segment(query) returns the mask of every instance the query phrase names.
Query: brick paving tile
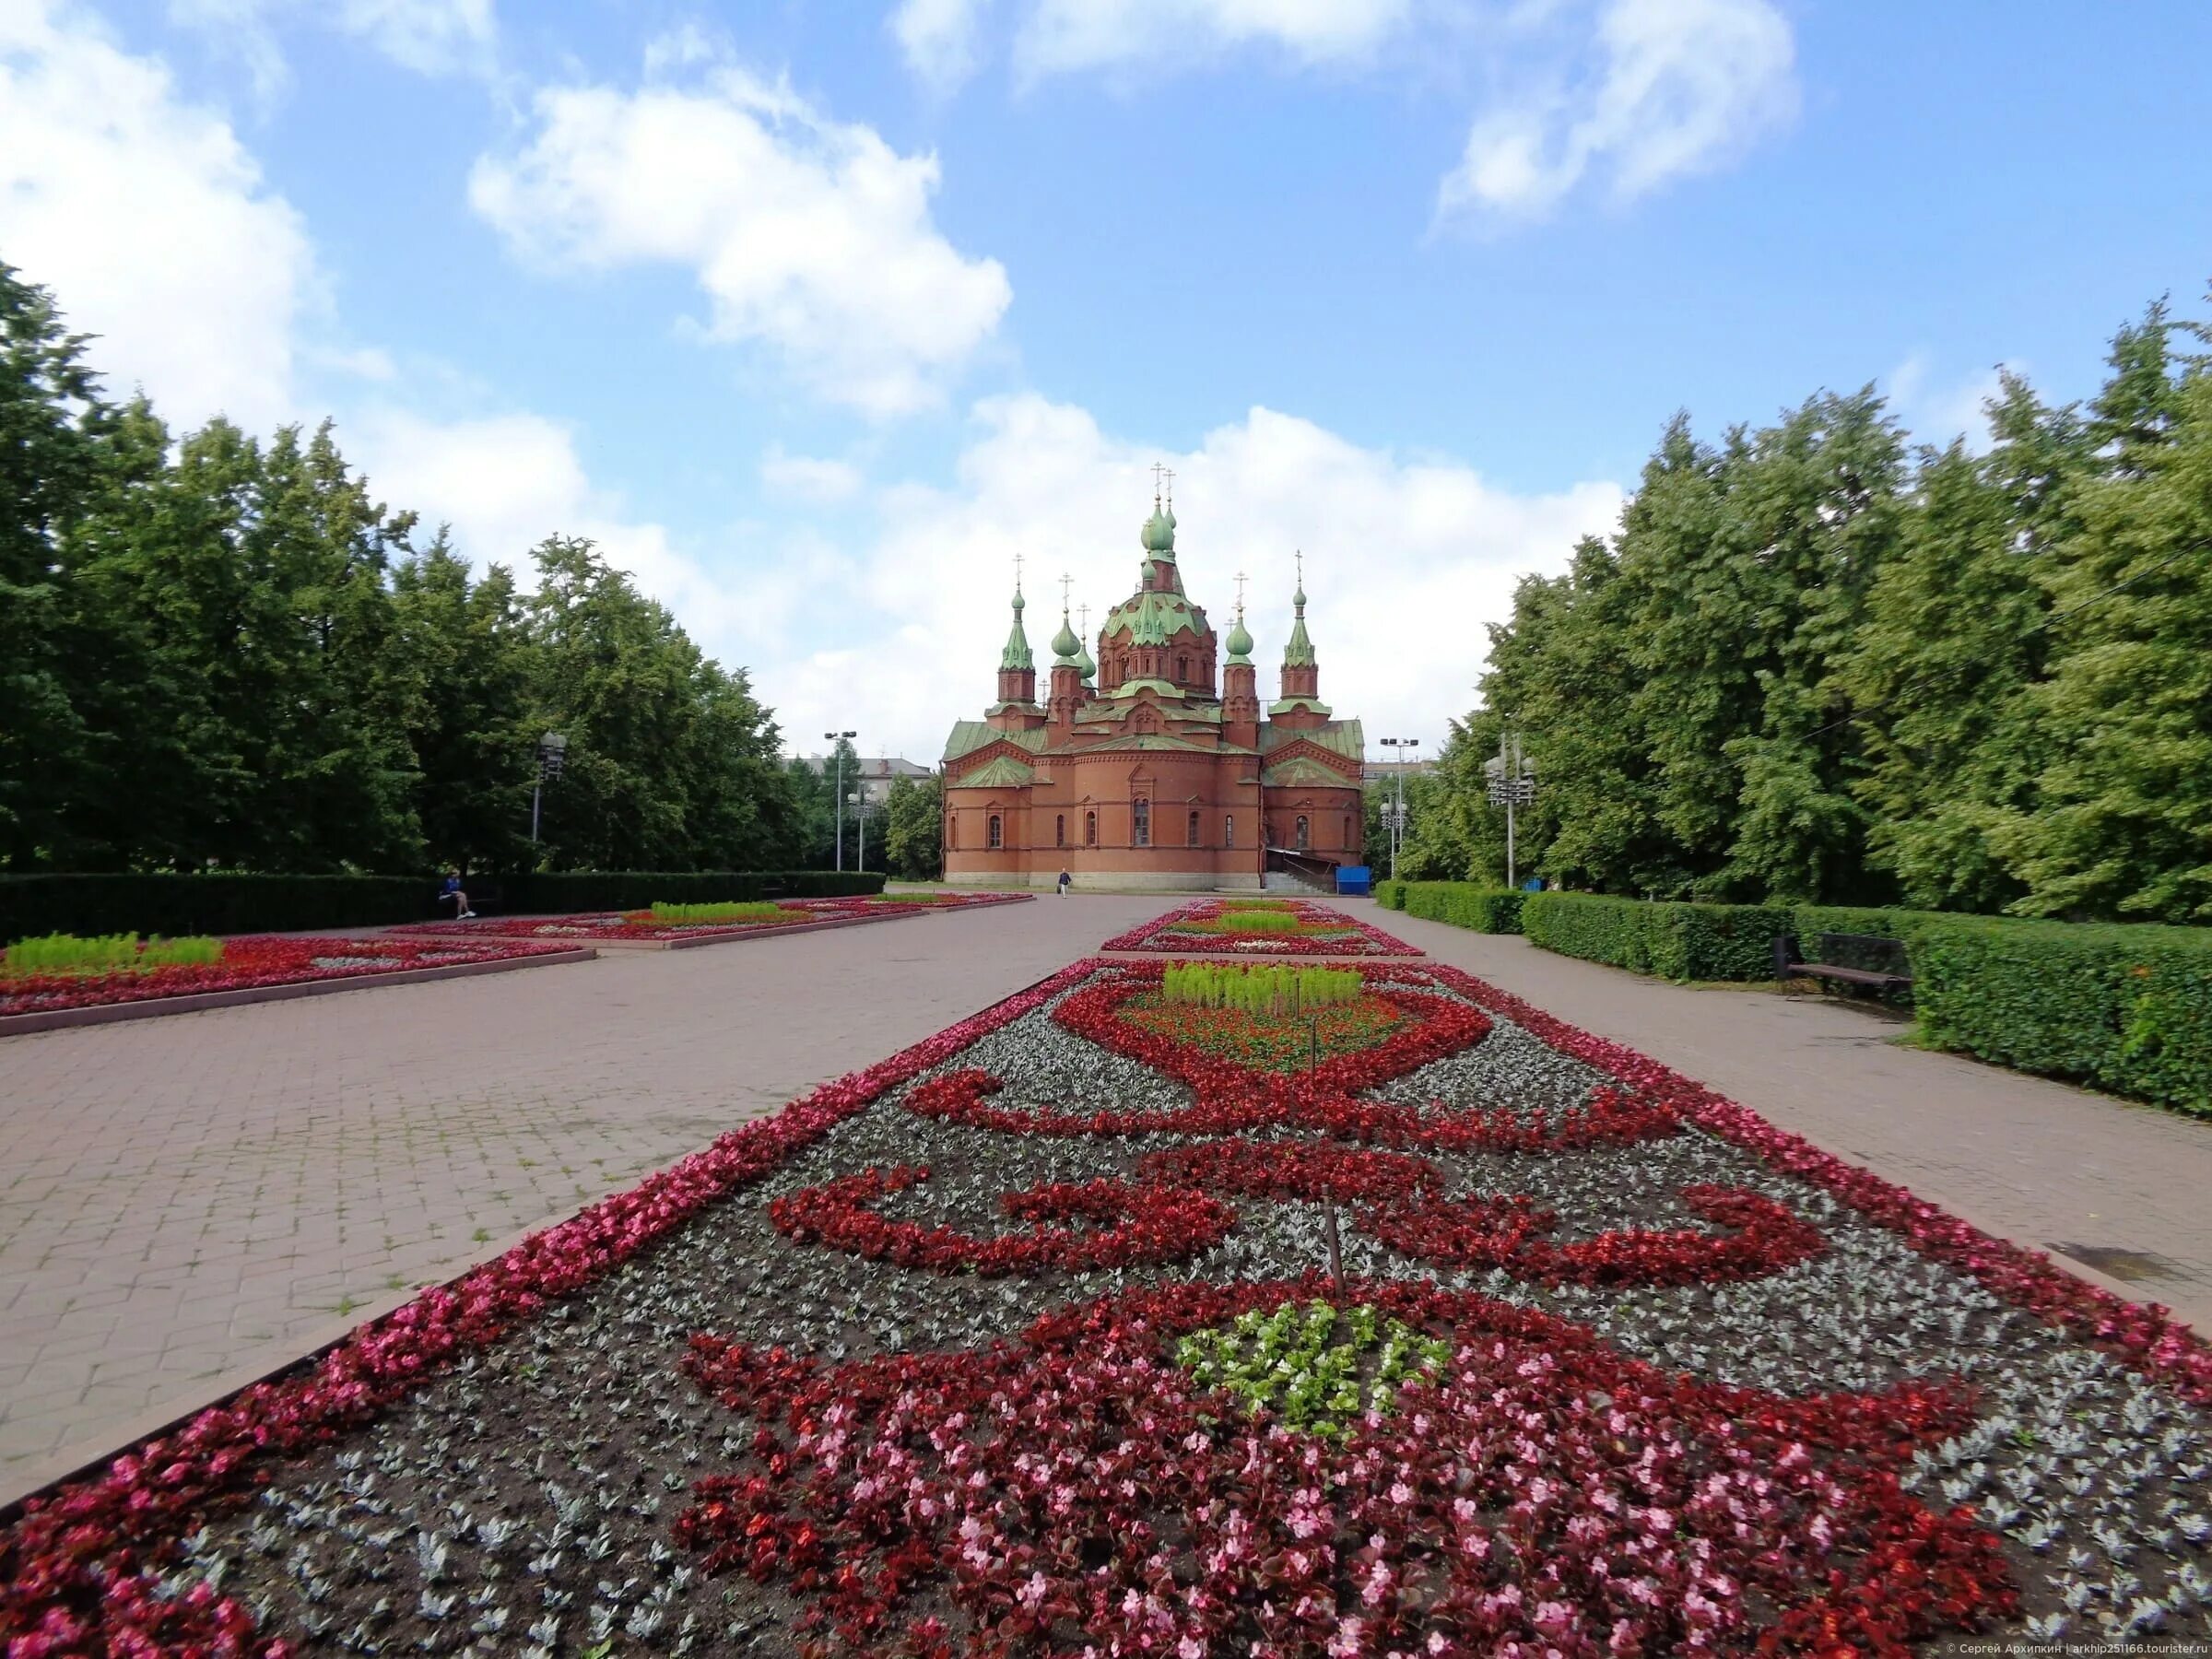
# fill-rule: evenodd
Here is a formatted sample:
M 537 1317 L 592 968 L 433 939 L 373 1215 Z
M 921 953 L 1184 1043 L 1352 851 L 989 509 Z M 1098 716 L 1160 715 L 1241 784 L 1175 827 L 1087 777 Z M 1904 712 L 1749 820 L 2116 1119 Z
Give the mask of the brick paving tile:
M 201 1403 L 210 1380 L 276 1366 L 419 1284 L 448 1278 L 516 1232 L 557 1220 L 825 1080 L 883 1057 L 1021 988 L 1181 900 L 1088 895 L 677 953 L 612 952 L 590 963 L 0 1039 L 0 1501 L 38 1485 L 64 1458 L 110 1448 L 149 1414 Z
M 1357 913 L 1415 946 L 1590 1031 L 1628 1044 L 1990 1232 L 2043 1251 L 2059 1244 L 2124 1249 L 2163 1258 L 2159 1274 L 2123 1283 L 2054 1253 L 2057 1264 L 2135 1300 L 2163 1303 L 2203 1333 L 2212 1324 L 2212 1123 L 1943 1053 L 1899 1046 L 1901 1020 L 1830 998 L 1721 988 L 1691 989 L 1547 952 L 1520 937 L 1487 935 L 1365 905 Z

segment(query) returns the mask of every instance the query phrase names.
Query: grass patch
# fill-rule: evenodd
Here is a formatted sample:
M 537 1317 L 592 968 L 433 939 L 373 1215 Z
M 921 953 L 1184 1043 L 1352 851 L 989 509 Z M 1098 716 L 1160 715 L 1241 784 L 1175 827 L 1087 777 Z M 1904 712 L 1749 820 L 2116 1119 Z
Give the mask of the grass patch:
M 1247 1013 L 1288 1016 L 1355 1001 L 1363 994 L 1363 981 L 1357 970 L 1274 965 L 1185 963 L 1168 965 L 1163 971 L 1161 995 L 1163 1004 L 1240 1010 Z
M 23 940 L 6 948 L 4 971 L 12 976 L 48 974 L 95 974 L 149 971 L 162 967 L 211 965 L 220 962 L 223 947 L 218 938 L 200 936 L 144 940 L 135 933 L 85 937 L 62 933 Z
M 711 924 L 780 922 L 795 915 L 776 903 L 766 900 L 688 903 L 653 902 L 649 918 L 655 923 L 679 924 Z

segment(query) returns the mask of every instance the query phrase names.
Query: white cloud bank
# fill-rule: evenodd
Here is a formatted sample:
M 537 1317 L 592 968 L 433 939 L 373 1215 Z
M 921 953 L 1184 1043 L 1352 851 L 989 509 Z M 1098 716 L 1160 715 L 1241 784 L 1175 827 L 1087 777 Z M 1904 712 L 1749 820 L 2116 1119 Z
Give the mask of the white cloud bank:
M 286 87 L 290 73 L 276 35 L 279 23 L 300 18 L 339 29 L 410 70 L 426 75 L 458 73 L 488 74 L 495 67 L 498 25 L 493 0 L 170 0 L 168 14 L 174 23 L 199 29 L 247 65 L 260 96 L 270 99 Z
M 0 2 L 0 254 L 54 292 L 73 329 L 100 335 L 88 354 L 117 394 L 143 383 L 172 425 L 194 424 L 218 412 L 259 429 L 293 417 L 297 341 L 304 319 L 326 304 L 311 244 L 298 213 L 265 187 L 260 170 L 224 116 L 183 99 L 160 61 L 126 53 L 87 12 L 48 0 Z
M 992 697 L 1018 553 L 1024 557 L 1030 640 L 1041 657 L 1060 619 L 1060 573 L 1073 574 L 1075 601 L 1091 606 L 1090 626 L 1136 585 L 1139 525 L 1150 508 L 1151 463 L 1163 459 L 1175 469 L 1179 553 L 1187 586 L 1223 634 L 1234 609 L 1237 572 L 1248 574 L 1247 616 L 1268 697 L 1289 625 L 1294 551 L 1305 550 L 1309 624 L 1321 659 L 1324 697 L 1378 733 L 1442 740 L 1445 718 L 1467 712 L 1488 646 L 1483 623 L 1509 615 L 1513 583 L 1524 571 L 1562 570 L 1578 536 L 1612 528 L 1624 497 L 1616 484 L 1593 481 L 1547 496 L 1513 496 L 1458 461 L 1406 458 L 1359 445 L 1309 420 L 1259 407 L 1182 453 L 1163 452 L 1102 432 L 1084 409 L 1021 394 L 980 403 L 950 486 L 895 485 L 874 498 L 881 529 L 850 560 L 850 590 L 834 594 L 842 635 L 836 649 L 756 662 L 757 683 L 794 734 L 856 728 L 864 750 L 934 759 L 953 719 L 976 716 Z
M 1576 85 L 1533 85 L 1477 117 L 1460 164 L 1439 187 L 1439 214 L 1535 217 L 1548 210 L 1588 179 L 1601 180 L 1618 201 L 1640 196 L 1683 176 L 1708 171 L 1737 158 L 1753 141 L 1793 119 L 1797 107 L 1794 39 L 1788 22 L 1770 0 L 1611 0 L 1601 16 Z
M 928 204 L 941 178 L 934 155 L 900 156 L 869 126 L 835 122 L 792 91 L 725 65 L 691 85 L 651 83 L 634 93 L 597 86 L 545 90 L 535 100 L 535 131 L 519 155 L 479 159 L 470 181 L 471 203 L 522 254 L 549 268 L 601 271 L 650 263 L 688 267 L 712 302 L 711 337 L 765 346 L 818 394 L 880 417 L 903 413 L 937 401 L 944 380 L 994 333 L 1012 297 L 1006 271 L 995 260 L 964 256 L 935 227 Z

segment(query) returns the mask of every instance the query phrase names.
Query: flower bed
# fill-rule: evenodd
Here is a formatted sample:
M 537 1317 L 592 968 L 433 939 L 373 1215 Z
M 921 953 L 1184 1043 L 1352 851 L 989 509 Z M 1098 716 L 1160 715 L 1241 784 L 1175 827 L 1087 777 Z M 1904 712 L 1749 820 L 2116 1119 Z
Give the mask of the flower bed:
M 1109 939 L 1102 947 L 1108 951 L 1265 956 L 1419 956 L 1419 950 L 1330 906 L 1296 899 L 1257 903 L 1206 899 L 1182 907 Z
M 2120 1302 L 1810 1147 L 1673 1073 L 1446 969 L 1392 964 L 1359 971 L 1396 1019 L 1380 1041 L 1278 1071 L 1126 1017 L 1159 989 L 1159 965 L 1090 961 L 754 1124 L 376 1324 L 289 1379 L 259 1386 L 37 1506 L 4 1539 L 0 1624 L 10 1659 L 94 1652 L 869 1654 L 1333 1655 L 1895 1654 L 1967 1630 L 1988 1641 L 2202 1637 L 2212 1474 L 2212 1354 L 2158 1312 Z
M 549 955 L 563 947 L 524 944 L 502 938 L 446 945 L 392 938 L 326 938 L 251 935 L 225 940 L 218 961 L 105 972 L 0 975 L 0 1018 L 183 996 L 340 980 L 367 979 L 394 972 Z
M 467 922 L 436 922 L 407 927 L 407 934 L 444 937 L 487 935 L 498 937 L 616 944 L 625 939 L 657 941 L 741 937 L 832 921 L 877 920 L 921 913 L 1032 900 L 1034 895 L 998 893 L 931 893 L 890 898 L 872 896 L 778 900 L 779 918 L 733 922 L 663 921 L 650 910 L 538 917 L 488 917 Z

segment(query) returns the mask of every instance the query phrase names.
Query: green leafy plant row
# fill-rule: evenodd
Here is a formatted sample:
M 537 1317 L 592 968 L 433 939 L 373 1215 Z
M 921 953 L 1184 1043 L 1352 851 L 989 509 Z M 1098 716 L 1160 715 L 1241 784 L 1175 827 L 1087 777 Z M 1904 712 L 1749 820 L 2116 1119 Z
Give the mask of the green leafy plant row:
M 1427 1377 L 1450 1358 L 1449 1344 L 1422 1335 L 1394 1318 L 1380 1320 L 1373 1305 L 1360 1303 L 1342 1312 L 1324 1300 L 1284 1304 L 1271 1312 L 1249 1312 L 1224 1327 L 1197 1331 L 1178 1343 L 1177 1359 L 1199 1384 L 1232 1394 L 1246 1412 L 1271 1411 L 1289 1427 L 1327 1437 L 1338 1436 L 1367 1410 L 1392 1410 L 1402 1386 Z
M 1521 912 L 1526 894 L 1517 889 L 1496 888 L 1475 882 L 1386 882 L 1377 888 L 1385 907 L 1416 916 L 1488 934 L 1521 934 Z
M 60 933 L 18 941 L 6 949 L 3 971 L 9 975 L 143 971 L 167 966 L 215 964 L 222 959 L 222 942 L 213 937 L 156 938 L 143 941 L 134 933 L 86 937 Z
M 655 901 L 650 909 L 654 922 L 687 924 L 767 922 L 783 921 L 793 914 L 772 901 L 747 901 L 685 903 Z
M 435 901 L 438 879 L 428 872 L 420 876 L 178 874 L 77 874 L 0 875 L 0 944 L 63 932 L 87 935 L 132 932 L 176 935 L 293 932 L 406 924 L 442 914 Z M 587 872 L 468 877 L 468 885 L 480 911 L 507 914 L 552 914 L 645 908 L 655 902 L 759 901 L 771 890 L 787 897 L 849 897 L 879 893 L 886 878 L 880 874 L 825 871 Z
M 1236 1010 L 1252 1014 L 1282 1015 L 1349 1003 L 1362 994 L 1362 977 L 1354 970 L 1275 965 L 1191 963 L 1168 965 L 1163 973 L 1161 999 L 1167 1004 Z
M 1525 894 L 1520 909 L 1521 930 L 1535 943 L 1559 953 L 1679 981 L 1755 981 L 1771 978 L 1773 938 L 1792 925 L 1787 906 L 1658 902 L 1583 894 L 1548 892 Z

